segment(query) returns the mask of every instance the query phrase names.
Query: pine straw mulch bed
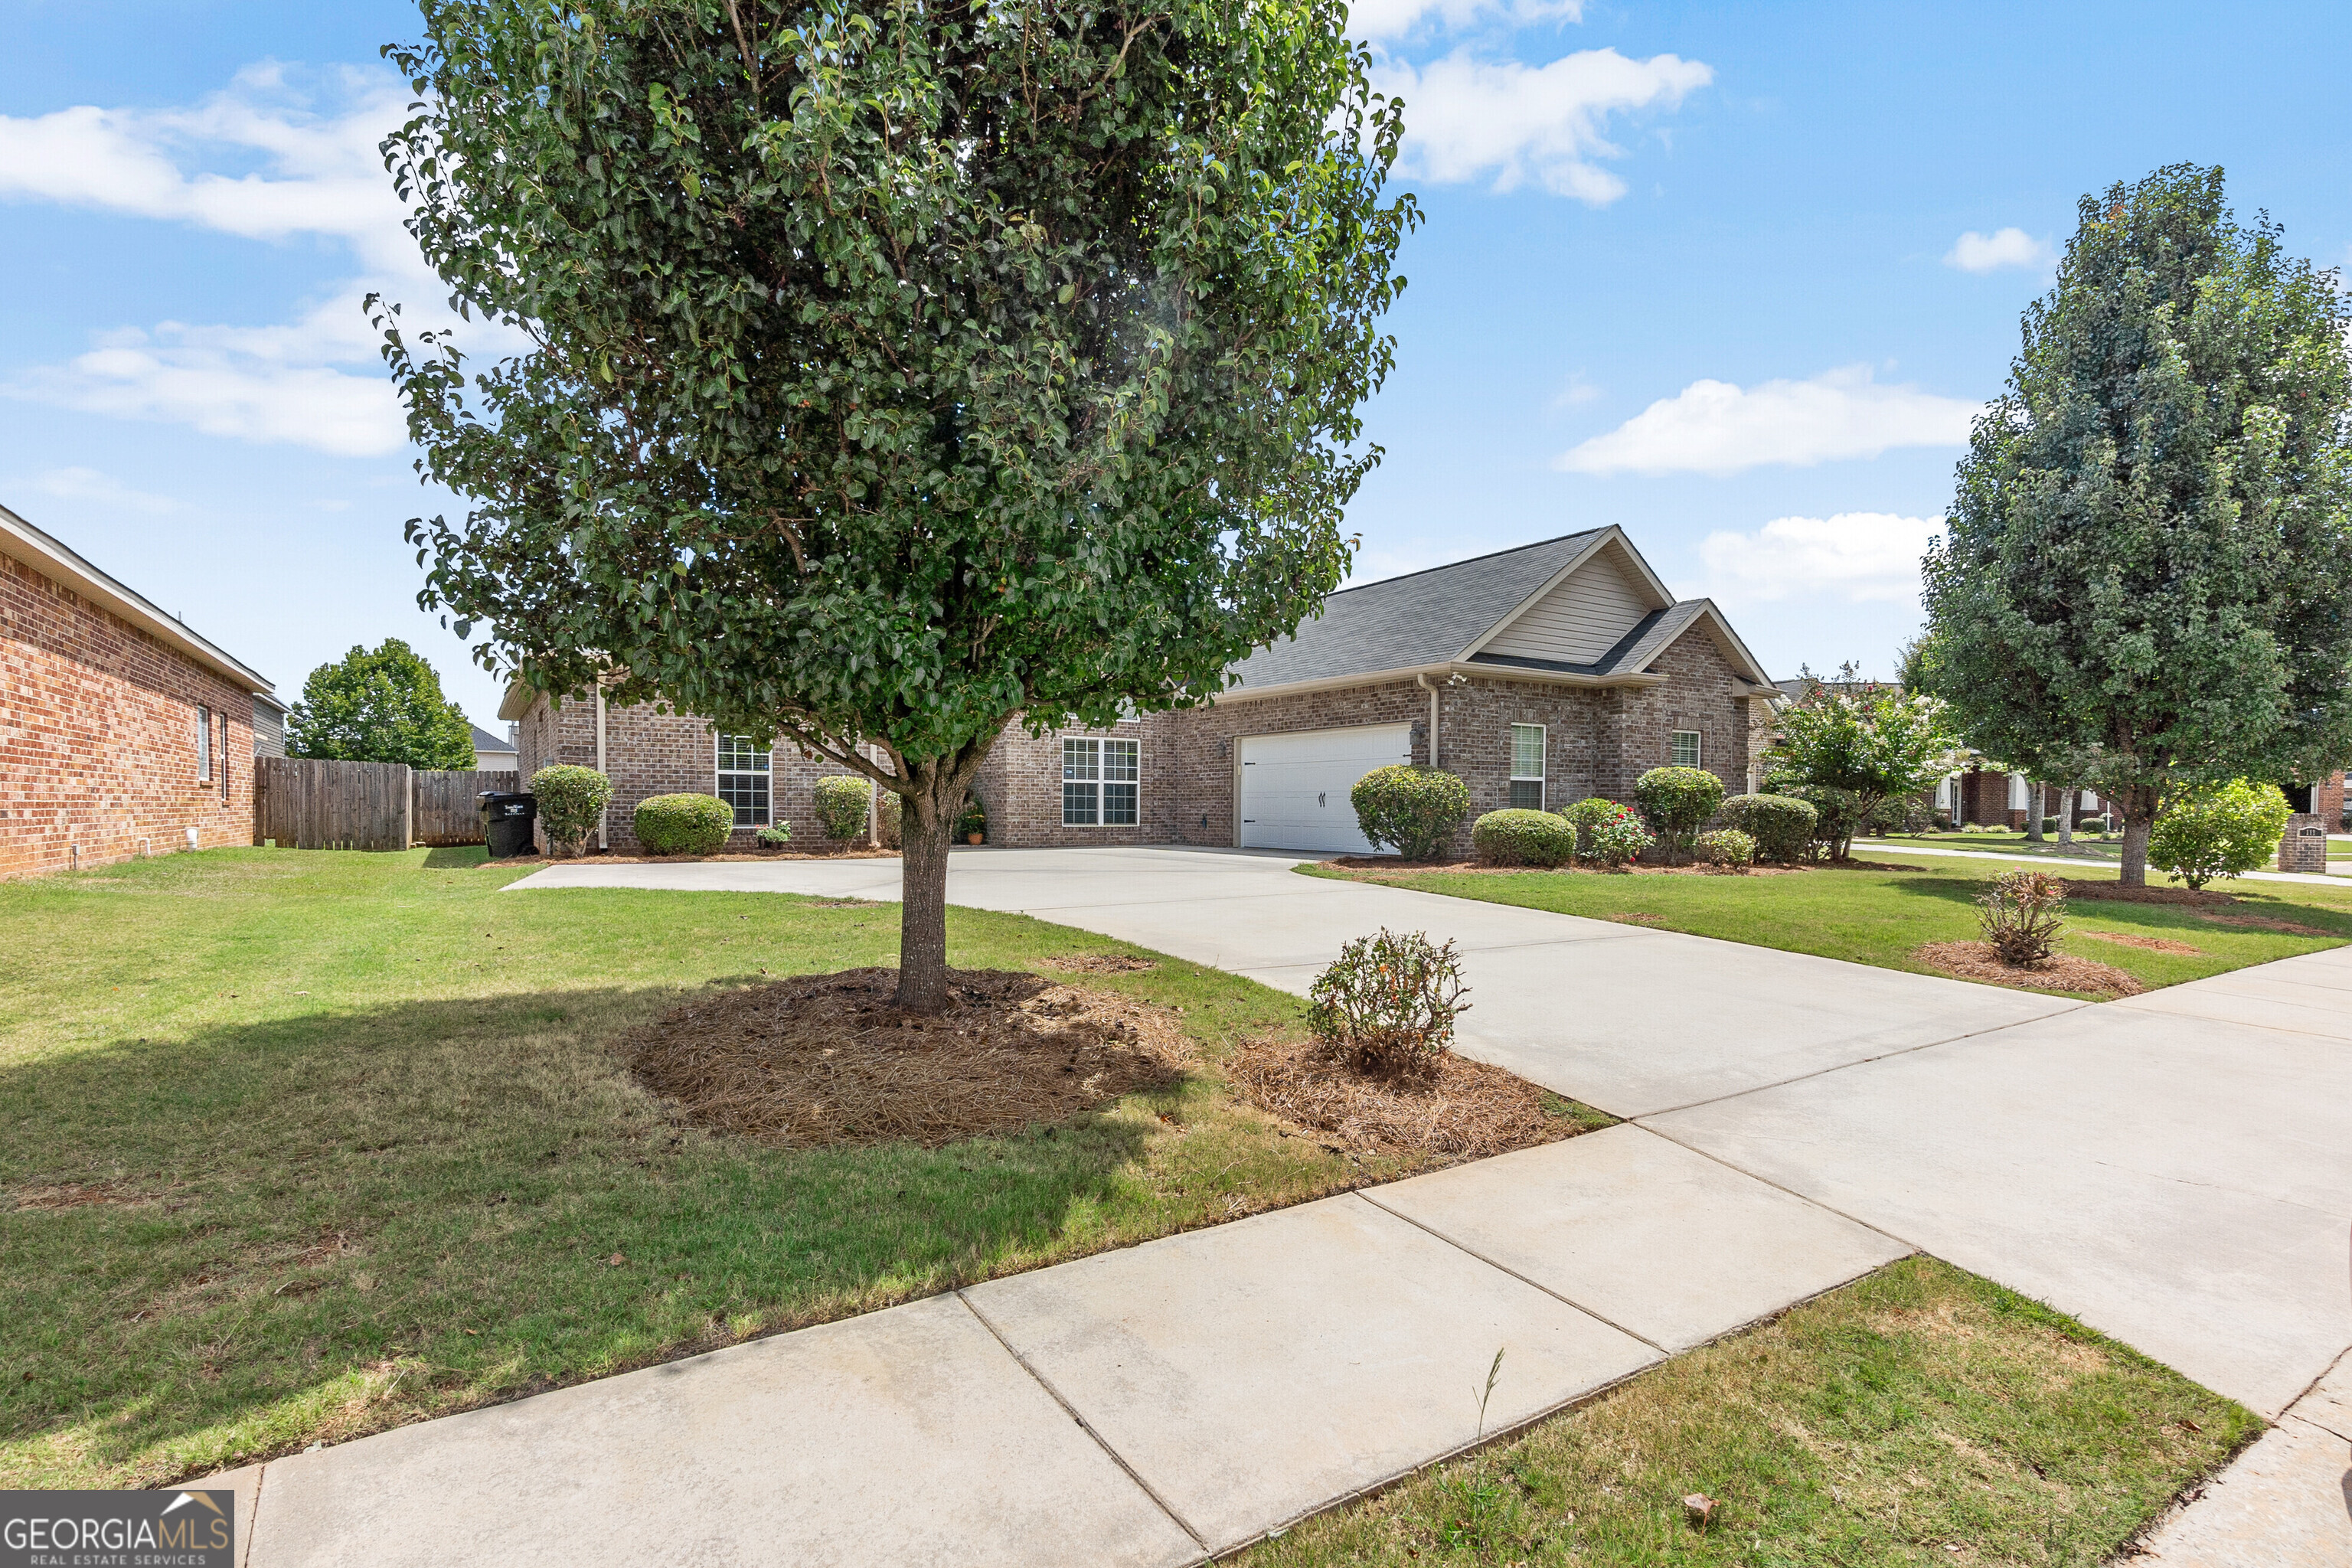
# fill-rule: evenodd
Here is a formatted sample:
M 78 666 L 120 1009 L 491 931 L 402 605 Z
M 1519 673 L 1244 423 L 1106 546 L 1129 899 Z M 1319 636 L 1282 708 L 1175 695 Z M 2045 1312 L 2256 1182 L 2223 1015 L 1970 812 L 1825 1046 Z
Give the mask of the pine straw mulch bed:
M 1913 950 L 1913 957 L 1952 977 L 2019 988 L 2053 990 L 2117 996 L 2140 994 L 2145 988 L 2140 982 L 2121 968 L 2063 953 L 2030 964 L 2014 966 L 2002 960 L 1990 943 L 1979 942 L 1948 942 L 1924 944 Z
M 1335 1050 L 1311 1041 L 1262 1036 L 1244 1041 L 1225 1070 L 1249 1102 L 1289 1122 L 1370 1153 L 1436 1155 L 1447 1162 L 1479 1158 L 1555 1142 L 1594 1129 L 1573 1114 L 1567 1102 L 1499 1068 L 1447 1052 L 1427 1076 L 1371 1076 L 1353 1070 Z
M 641 1081 L 698 1124 L 794 1148 L 905 1141 L 933 1148 L 1103 1110 L 1128 1093 L 1171 1085 L 1192 1059 L 1192 1043 L 1171 1013 L 1116 994 L 1080 989 L 1027 972 L 956 971 L 947 1009 L 934 1016 L 907 1013 L 893 1004 L 897 971 L 871 968 L 790 979 L 699 999 L 624 1037 L 618 1048 Z
M 2154 937 L 2075 929 L 2072 933 L 2084 938 L 2155 952 L 2189 955 L 2201 954 L 2205 950 L 2186 942 Z
M 639 1080 L 696 1124 L 788 1147 L 861 1145 L 904 1140 L 934 1148 L 1104 1110 L 1129 1093 L 1170 1086 L 1199 1060 L 1177 1015 L 1153 1005 L 1020 971 L 954 971 L 949 1008 L 936 1016 L 905 1013 L 892 1004 L 897 971 L 872 968 L 795 978 L 701 998 L 622 1038 L 618 1048 Z M 1303 1039 L 1265 1036 L 1243 1041 L 1225 1068 L 1240 1097 L 1277 1119 L 1362 1153 L 1433 1156 L 1446 1163 L 1559 1141 L 1593 1128 L 1571 1105 L 1498 1068 L 1448 1054 L 1428 1077 L 1368 1077 Z M 1155 967 L 1148 959 L 1090 953 L 1044 962 L 1082 973 L 1129 973 Z

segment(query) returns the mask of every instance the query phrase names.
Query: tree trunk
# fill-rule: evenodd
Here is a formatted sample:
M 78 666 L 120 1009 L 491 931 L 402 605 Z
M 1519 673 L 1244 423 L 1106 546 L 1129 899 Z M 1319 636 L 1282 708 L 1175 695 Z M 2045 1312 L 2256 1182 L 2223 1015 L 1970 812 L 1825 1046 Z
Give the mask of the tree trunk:
M 2072 853 L 2076 812 L 2077 792 L 2071 787 L 2060 791 L 2059 801 L 2060 805 L 2058 840 L 2062 853 Z
M 2037 782 L 2028 780 L 2027 820 L 2025 825 L 2025 836 L 2028 842 L 2039 844 L 2044 841 L 2043 817 L 2044 787 Z
M 2147 856 L 2153 823 L 2153 815 L 2136 802 L 2126 807 L 2119 881 L 2126 887 L 2143 887 L 2147 886 Z
M 948 980 L 945 915 L 950 818 L 944 816 L 930 798 L 931 791 L 924 790 L 902 802 L 901 827 L 902 891 L 901 948 L 897 1005 L 912 1012 L 937 1013 L 946 1006 Z

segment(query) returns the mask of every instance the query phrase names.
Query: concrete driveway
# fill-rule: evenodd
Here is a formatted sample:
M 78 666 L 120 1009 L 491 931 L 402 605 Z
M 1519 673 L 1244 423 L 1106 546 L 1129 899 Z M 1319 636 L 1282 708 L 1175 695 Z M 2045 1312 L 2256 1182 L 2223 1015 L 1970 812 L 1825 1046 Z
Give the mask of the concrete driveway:
M 1300 993 L 1344 940 L 1387 925 L 1458 941 L 1474 991 L 1462 1046 L 1549 1088 L 1632 1120 L 1709 1158 L 2045 1300 L 2272 1416 L 2284 1409 L 2352 1343 L 2345 1249 L 2352 1197 L 2352 948 L 2174 988 L 2126 1004 L 2092 1005 L 1625 925 L 1295 874 L 1297 857 L 1221 850 L 1139 849 L 959 851 L 950 865 L 950 900 L 1072 924 Z M 551 867 L 513 885 L 517 891 L 582 886 L 761 890 L 896 899 L 898 864 L 868 861 Z

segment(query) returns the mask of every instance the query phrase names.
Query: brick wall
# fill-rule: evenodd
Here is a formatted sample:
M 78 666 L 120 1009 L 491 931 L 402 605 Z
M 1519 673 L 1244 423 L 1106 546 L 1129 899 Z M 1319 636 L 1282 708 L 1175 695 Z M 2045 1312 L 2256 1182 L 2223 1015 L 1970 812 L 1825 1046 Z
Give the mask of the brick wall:
M 184 849 L 192 826 L 202 848 L 252 842 L 252 693 L 20 562 L 0 555 L 0 879 Z M 197 777 L 196 712 L 201 704 L 213 713 L 213 778 L 204 783 Z
M 716 733 L 708 721 L 645 704 L 608 707 L 605 713 L 605 773 L 614 791 L 607 815 L 607 840 L 614 852 L 634 854 L 640 848 L 633 826 L 635 805 L 653 795 L 682 793 L 716 794 Z M 596 767 L 596 705 L 593 695 L 555 704 L 541 697 L 517 724 L 518 766 L 524 789 L 536 770 L 559 763 Z M 820 778 L 850 773 L 849 770 L 829 761 L 806 758 L 786 746 L 771 752 L 771 822 L 788 822 L 797 844 L 819 848 L 828 844 L 814 810 L 814 788 Z M 751 847 L 757 826 L 742 826 L 730 834 L 730 849 Z

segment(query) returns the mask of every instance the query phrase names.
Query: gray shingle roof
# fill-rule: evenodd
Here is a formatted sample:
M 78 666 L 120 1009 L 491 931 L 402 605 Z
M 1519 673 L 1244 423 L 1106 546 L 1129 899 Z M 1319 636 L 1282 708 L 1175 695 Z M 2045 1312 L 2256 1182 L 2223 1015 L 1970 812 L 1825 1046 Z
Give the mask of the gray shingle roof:
M 1279 640 L 1234 667 L 1244 687 L 1266 687 L 1448 662 L 1552 577 L 1602 530 L 1591 530 L 1335 593 L 1327 600 L 1322 616 L 1301 624 L 1295 637 Z
M 516 750 L 515 744 L 511 740 L 493 734 L 478 725 L 471 725 L 472 743 L 477 751 L 508 752 Z

